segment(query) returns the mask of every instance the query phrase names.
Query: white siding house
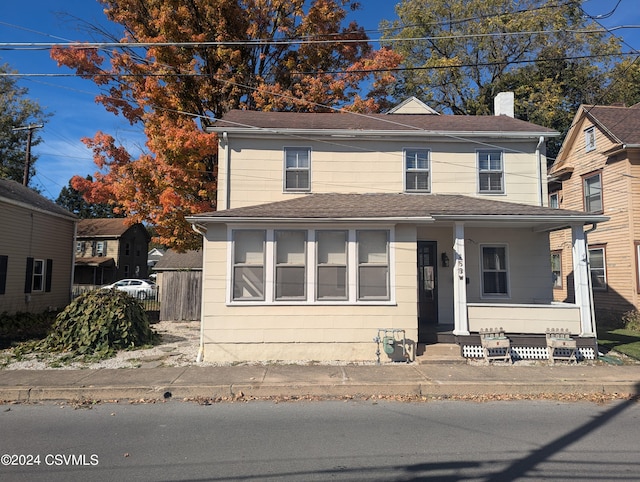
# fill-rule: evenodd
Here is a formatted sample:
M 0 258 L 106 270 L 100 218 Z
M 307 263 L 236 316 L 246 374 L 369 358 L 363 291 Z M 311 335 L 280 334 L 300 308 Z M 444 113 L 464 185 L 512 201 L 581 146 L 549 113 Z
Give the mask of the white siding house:
M 387 336 L 402 339 L 403 353 L 391 352 L 389 358 L 413 357 L 419 347 L 446 339 L 458 343 L 466 356 L 478 356 L 480 328 L 503 327 L 532 353 L 547 328 L 567 328 L 580 339 L 583 356 L 592 357 L 595 341 L 588 283 L 576 283 L 576 303 L 553 303 L 549 232 L 570 226 L 574 234 L 573 246 L 577 253 L 584 252 L 583 224 L 604 221 L 604 216 L 547 208 L 545 139 L 559 134 L 554 131 L 506 116 L 458 116 L 437 114 L 413 102 L 387 114 L 373 115 L 231 111 L 209 129 L 220 137 L 218 211 L 188 218 L 204 238 L 201 359 L 219 362 L 281 360 L 373 360 L 376 347 L 373 339 Z M 575 270 L 586 277 L 586 263 L 577 262 Z

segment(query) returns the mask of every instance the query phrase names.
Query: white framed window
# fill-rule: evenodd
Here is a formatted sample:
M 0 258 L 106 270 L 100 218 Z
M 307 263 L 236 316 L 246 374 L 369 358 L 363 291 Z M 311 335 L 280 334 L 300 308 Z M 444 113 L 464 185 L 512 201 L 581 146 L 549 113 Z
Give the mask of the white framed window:
M 234 256 L 233 263 L 233 300 L 264 300 L 265 296 L 265 250 L 266 232 L 263 230 L 234 230 L 233 249 Z
M 588 152 L 595 150 L 596 148 L 595 128 L 596 127 L 592 126 L 584 130 L 585 138 L 585 151 Z
M 606 260 L 605 246 L 594 246 L 589 248 L 589 267 L 593 291 L 607 291 L 607 285 Z
M 357 235 L 358 265 L 358 300 L 389 300 L 389 246 L 388 231 L 384 230 L 358 230 Z
M 76 244 L 76 254 L 82 254 L 84 251 L 84 242 L 82 241 L 77 241 Z
M 507 256 L 507 246 L 503 245 L 481 245 L 482 295 L 488 297 L 509 297 L 508 261 Z
M 277 230 L 275 233 L 275 300 L 296 299 L 306 299 L 306 231 L 299 230 L 291 231 Z
M 319 300 L 348 300 L 348 231 L 340 230 L 323 230 L 315 232 L 316 238 L 316 298 Z
M 498 150 L 481 150 L 477 152 L 478 160 L 478 190 L 480 193 L 501 194 L 505 193 L 504 184 L 503 153 Z
M 310 175 L 311 149 L 306 147 L 284 147 L 284 191 L 310 191 Z
M 34 259 L 33 262 L 32 288 L 32 292 L 40 292 L 44 291 L 45 285 L 45 261 L 42 259 Z
M 391 229 L 271 229 L 231 228 L 229 234 L 230 251 L 228 300 L 229 304 L 262 303 L 268 304 L 285 303 L 372 304 L 395 302 L 391 284 L 393 269 L 393 233 Z
M 100 257 L 105 255 L 105 251 L 106 247 L 105 248 L 106 242 L 102 241 L 97 241 L 96 244 L 96 256 L 98 256 Z
M 549 207 L 556 209 L 560 208 L 559 207 L 559 195 L 558 191 L 553 193 L 549 194 Z
M 597 173 L 592 175 L 584 176 L 583 181 L 584 205 L 585 211 L 595 213 L 603 211 L 602 184 L 601 173 Z
M 430 192 L 430 151 L 426 149 L 404 149 L 405 183 L 405 191 L 412 192 Z
M 562 289 L 562 260 L 561 251 L 553 251 L 551 254 L 551 263 L 553 286 L 554 289 Z

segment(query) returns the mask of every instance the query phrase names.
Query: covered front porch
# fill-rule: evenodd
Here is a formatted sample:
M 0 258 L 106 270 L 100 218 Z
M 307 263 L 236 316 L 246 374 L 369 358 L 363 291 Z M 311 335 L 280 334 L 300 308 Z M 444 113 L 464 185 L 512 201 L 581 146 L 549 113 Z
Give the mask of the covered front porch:
M 526 239 L 523 246 L 518 246 L 519 235 L 506 242 L 513 255 L 511 260 L 501 259 L 486 259 L 486 253 L 474 247 L 470 249 L 469 244 L 480 245 L 474 238 L 480 238 L 477 224 L 458 221 L 454 223 L 453 261 L 447 266 L 447 253 L 443 253 L 440 268 L 446 281 L 451 280 L 451 286 L 440 286 L 441 291 L 451 288 L 453 309 L 448 313 L 448 302 L 440 294 L 439 299 L 446 303 L 437 311 L 437 323 L 429 323 L 429 315 L 420 304 L 426 297 L 420 294 L 419 309 L 419 338 L 418 355 L 432 343 L 454 343 L 459 345 L 461 354 L 468 358 L 483 357 L 480 339 L 480 331 L 490 329 L 502 329 L 511 342 L 512 359 L 546 359 L 548 355 L 546 347 L 546 333 L 549 329 L 567 331 L 577 342 L 579 359 L 593 359 L 597 357 L 596 329 L 592 306 L 591 286 L 587 255 L 587 242 L 583 224 L 572 224 L 572 239 L 575 303 L 552 302 L 552 278 L 549 260 L 537 255 L 542 266 L 516 271 L 512 266 L 521 266 L 518 256 L 522 257 L 523 250 L 528 249 Z M 486 287 L 481 286 L 483 279 L 474 283 L 470 278 L 484 277 L 486 283 L 504 284 L 504 296 L 488 296 Z M 526 227 L 525 232 L 548 235 L 548 231 L 560 228 L 557 226 L 540 225 Z M 495 279 L 494 271 L 500 273 L 502 268 L 501 263 L 510 263 L 509 276 L 513 279 Z M 419 244 L 419 292 L 425 287 L 422 274 L 420 241 Z M 482 265 L 493 263 L 492 270 L 484 271 Z M 523 282 L 529 277 L 538 279 L 538 288 L 535 282 Z M 531 285 L 531 294 L 523 286 Z M 481 264 L 480 273 L 474 268 Z M 530 256 L 537 256 L 533 249 Z

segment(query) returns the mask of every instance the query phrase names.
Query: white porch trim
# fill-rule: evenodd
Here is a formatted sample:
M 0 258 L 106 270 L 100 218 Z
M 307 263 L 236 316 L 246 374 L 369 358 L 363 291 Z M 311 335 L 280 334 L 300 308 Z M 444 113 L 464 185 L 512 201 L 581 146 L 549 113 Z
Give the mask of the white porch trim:
M 583 225 L 572 225 L 572 252 L 574 280 L 575 300 L 575 304 L 580 308 L 581 331 L 580 336 L 591 337 L 595 337 L 595 328 L 592 313 L 590 277 L 588 262 L 587 243 Z
M 453 249 L 454 255 L 453 272 L 454 294 L 454 326 L 453 335 L 470 335 L 469 328 L 467 308 L 466 274 L 465 255 L 465 244 L 464 223 L 456 221 L 454 233 L 454 244 Z

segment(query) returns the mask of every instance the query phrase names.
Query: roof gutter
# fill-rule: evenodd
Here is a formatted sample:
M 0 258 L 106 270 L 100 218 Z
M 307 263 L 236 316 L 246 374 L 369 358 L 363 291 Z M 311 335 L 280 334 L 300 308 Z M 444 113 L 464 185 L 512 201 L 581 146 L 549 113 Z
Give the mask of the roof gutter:
M 384 217 L 362 218 L 340 218 L 336 217 L 318 218 L 298 218 L 276 217 L 254 217 L 214 216 L 206 217 L 202 216 L 194 217 L 186 217 L 187 222 L 196 223 L 241 223 L 245 224 L 250 223 L 282 223 L 284 222 L 294 224 L 329 224 L 352 223 L 369 223 L 373 222 L 378 223 L 382 222 L 391 223 L 403 223 L 429 224 L 435 222 L 435 218 L 430 216 L 410 217 Z
M 561 136 L 559 132 L 488 131 L 437 131 L 415 128 L 408 130 L 368 130 L 346 129 L 292 129 L 273 127 L 231 127 L 213 126 L 205 128 L 207 133 L 215 133 L 242 134 L 254 136 L 262 134 L 266 135 L 273 134 L 280 135 L 345 137 L 353 138 L 362 137 L 378 137 L 385 136 L 412 137 L 430 135 L 441 137 L 486 137 L 512 139 L 518 139 Z

